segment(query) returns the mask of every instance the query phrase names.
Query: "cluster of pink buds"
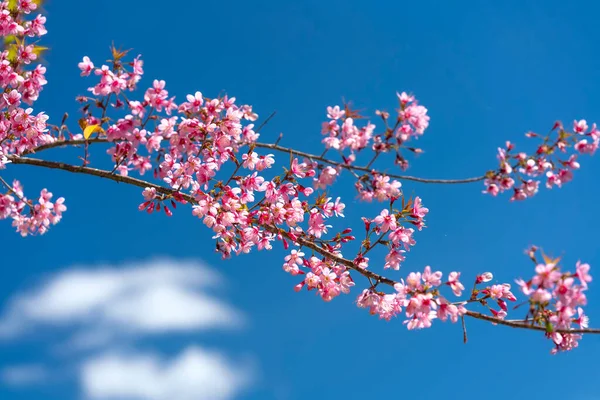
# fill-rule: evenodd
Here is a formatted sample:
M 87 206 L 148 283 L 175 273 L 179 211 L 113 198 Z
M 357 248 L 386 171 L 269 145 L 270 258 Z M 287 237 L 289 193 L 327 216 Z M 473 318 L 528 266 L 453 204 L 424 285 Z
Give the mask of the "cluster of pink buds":
M 37 9 L 37 4 L 30 0 L 0 1 L 0 35 L 4 41 L 4 50 L 0 52 L 0 88 L 2 92 L 0 102 L 0 170 L 4 169 L 13 157 L 32 152 L 36 147 L 55 142 L 56 138 L 50 134 L 47 125 L 48 116 L 43 111 L 36 114 L 31 106 L 38 98 L 43 86 L 47 84 L 45 77 L 46 68 L 39 63 L 39 56 L 45 50 L 34 43 L 47 32 L 45 27 L 46 19 L 43 15 L 32 16 L 32 12 Z M 0 194 L 0 219 L 12 219 L 12 224 L 21 235 L 44 234 L 50 226 L 60 221 L 62 213 L 65 209 L 62 197 L 53 203 L 51 200 L 52 194 L 45 189 L 41 193 L 38 203 L 34 204 L 24 196 L 21 185 L 17 180 L 11 185 L 1 181 L 8 191 L 4 194 Z
M 48 230 L 50 226 L 58 223 L 62 217 L 62 213 L 67 210 L 64 202 L 64 198 L 60 198 L 53 202 L 52 201 L 53 194 L 44 189 L 40 193 L 37 203 L 33 203 L 24 196 L 22 187 L 19 181 L 15 180 L 12 185 L 7 185 L 8 192 L 4 194 L 0 194 L 0 219 L 5 219 L 9 218 L 13 220 L 12 224 L 23 237 L 32 234 L 43 234 Z
M 361 179 L 356 182 L 355 186 L 359 194 L 360 199 L 367 202 L 370 202 L 374 200 L 381 201 L 396 199 L 401 196 L 401 182 L 384 175 L 374 173 L 370 175 L 364 175 L 362 179 Z
M 465 303 L 451 303 L 440 294 L 440 287 L 443 283 L 454 288 L 453 293 L 459 296 L 461 284 L 458 279 L 459 274 L 455 272 L 450 273 L 448 282 L 442 282 L 443 273 L 439 271 L 433 272 L 428 265 L 423 272 L 411 272 L 406 279 L 394 285 L 395 293 L 389 294 L 379 292 L 374 288 L 366 289 L 358 296 L 357 305 L 362 308 L 368 308 L 371 315 L 378 315 L 382 318 L 388 320 L 401 313 L 404 308 L 406 318 L 404 322 L 410 330 L 431 327 L 433 320 L 437 318 L 443 321 L 450 320 L 455 323 L 458 318 L 466 313 Z
M 308 290 L 316 290 L 324 301 L 329 301 L 336 297 L 342 293 L 347 294 L 355 284 L 351 277 L 349 272 L 345 266 L 336 263 L 327 259 L 320 259 L 313 256 L 308 259 L 303 259 L 305 253 L 293 250 L 285 259 L 284 270 L 294 275 L 304 275 L 304 280 L 295 286 L 294 290 L 299 291 L 305 286 Z
M 474 285 L 469 302 L 478 302 L 489 310 L 493 316 L 503 321 L 507 317 L 508 309 L 507 300 L 512 302 L 516 301 L 516 297 L 511 291 L 511 285 L 507 283 L 489 285 L 482 288 L 478 285 L 489 282 L 493 279 L 492 273 L 486 272 L 476 277 Z M 494 309 L 490 305 L 490 301 L 498 304 L 499 310 Z
M 579 169 L 580 165 L 577 159 L 578 154 L 594 154 L 600 144 L 600 132 L 594 123 L 590 128 L 585 120 L 573 121 L 573 132 L 567 132 L 558 121 L 554 126 L 550 133 L 544 137 L 535 154 L 529 155 L 523 152 L 514 153 L 515 145 L 510 142 L 506 142 L 506 147 L 498 149 L 498 158 L 500 162 L 500 170 L 488 172 L 485 182 L 486 188 L 484 192 L 495 196 L 504 191 L 513 189 L 511 200 L 524 200 L 538 193 L 541 177 L 545 177 L 545 184 L 547 188 L 559 187 L 572 180 L 574 170 Z M 530 132 L 525 135 L 530 138 L 541 136 L 535 133 Z M 569 149 L 574 149 L 576 153 L 567 154 Z M 557 138 L 552 138 L 554 133 Z
M 402 210 L 392 209 L 383 209 L 378 216 L 371 220 L 363 218 L 365 224 L 366 236 L 359 254 L 354 262 L 362 268 L 368 267 L 368 260 L 365 256 L 372 248 L 378 244 L 383 244 L 388 246 L 388 252 L 385 257 L 384 269 L 390 268 L 399 271 L 401 263 L 406 259 L 404 255 L 416 242 L 413 236 L 415 229 L 403 226 L 402 222 L 409 223 L 415 226 L 420 230 L 425 226 L 425 216 L 429 210 L 423 206 L 420 197 L 416 198 L 405 203 L 403 198 Z M 371 235 L 379 235 L 379 239 L 372 240 Z M 390 203 L 392 208 L 395 202 L 393 199 Z
M 87 89 L 96 96 L 106 96 L 110 94 L 118 95 L 125 90 L 133 91 L 143 74 L 143 63 L 139 55 L 131 64 L 132 70 L 131 72 L 118 68 L 111 69 L 108 65 L 103 65 L 99 68 L 95 68 L 94 64 L 88 57 L 84 57 L 82 62 L 78 64 L 82 76 L 87 76 L 93 71 L 95 75 L 100 76 L 100 81 L 96 86 Z M 162 89 L 164 86 L 164 81 L 155 81 L 155 86 L 147 91 L 145 97 L 148 102 L 152 101 L 155 107 L 163 107 L 169 104 L 166 98 L 166 93 Z M 118 62 L 118 54 L 113 51 L 116 59 L 115 62 Z
M 2 1 L 0 5 L 0 34 L 5 40 L 4 51 L 0 52 L 0 88 L 3 94 L 0 98 L 0 162 L 0 170 L 9 162 L 7 155 L 22 154 L 44 144 L 52 142 L 56 139 L 48 134 L 46 123 L 48 116 L 43 113 L 34 114 L 32 108 L 24 107 L 22 103 L 32 105 L 38 98 L 43 86 L 47 84 L 45 77 L 46 68 L 39 64 L 33 66 L 32 62 L 36 61 L 43 48 L 26 43 L 27 38 L 39 38 L 47 33 L 44 26 L 46 18 L 41 15 L 31 18 L 30 13 L 36 9 L 37 5 L 30 1 L 20 1 L 16 2 Z
M 375 125 L 369 123 L 365 126 L 361 128 L 355 125 L 355 119 L 357 116 L 347 108 L 343 110 L 337 105 L 333 107 L 327 107 L 327 115 L 328 121 L 322 123 L 322 134 L 327 135 L 323 140 L 326 148 L 331 148 L 337 150 L 341 150 L 350 149 L 353 154 L 363 149 L 367 148 L 373 136 Z
M 327 150 L 333 149 L 339 152 L 345 165 L 351 165 L 355 162 L 359 152 L 368 148 L 375 152 L 375 156 L 368 165 L 369 168 L 379 155 L 393 150 L 396 152 L 395 163 L 403 169 L 408 169 L 408 162 L 401 152 L 402 147 L 418 155 L 422 150 L 405 145 L 411 138 L 421 136 L 430 123 L 426 108 L 418 104 L 414 97 L 403 92 L 397 94 L 399 105 L 396 118 L 392 121 L 388 112 L 377 111 L 377 115 L 382 118 L 385 126 L 385 132 L 380 134 L 375 133 L 376 126 L 370 122 L 361 127 L 356 124 L 362 117 L 346 105 L 343 109 L 336 105 L 327 107 L 327 121 L 322 123 L 322 134 L 327 136 L 322 140 Z M 362 199 L 369 201 L 376 199 L 381 200 L 399 196 L 400 182 L 396 181 L 388 182 L 390 178 L 375 174 L 370 177 L 367 173 L 359 178 L 356 186 Z M 341 168 L 323 167 L 319 177 L 315 179 L 317 187 L 323 188 L 331 184 L 340 173 Z M 344 151 L 348 149 L 349 153 Z
M 588 303 L 584 292 L 588 289 L 588 283 L 592 281 L 589 264 L 577 262 L 575 272 L 562 271 L 558 263 L 560 259 L 552 259 L 543 255 L 544 262 L 539 264 L 534 255 L 538 248 L 533 247 L 528 251 L 536 265 L 535 270 L 536 274 L 527 281 L 520 279 L 516 281 L 521 290 L 529 299 L 529 307 L 527 318 L 533 324 L 545 328 L 547 337 L 554 341 L 555 346 L 553 353 L 572 349 L 578 346 L 581 335 L 565 332 L 557 332 L 572 329 L 574 324 L 581 328 L 587 328 L 589 321 L 582 308 Z

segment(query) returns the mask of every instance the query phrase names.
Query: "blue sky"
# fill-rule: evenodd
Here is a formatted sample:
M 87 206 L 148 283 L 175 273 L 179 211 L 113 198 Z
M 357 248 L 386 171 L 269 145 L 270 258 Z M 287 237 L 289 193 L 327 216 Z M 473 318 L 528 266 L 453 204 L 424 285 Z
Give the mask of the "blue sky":
M 429 110 L 432 124 L 418 143 L 426 152 L 411 163 L 410 174 L 426 177 L 455 178 L 479 175 L 496 166 L 496 149 L 508 139 L 529 150 L 523 134 L 529 130 L 544 132 L 558 119 L 570 124 L 574 118 L 599 122 L 600 58 L 596 51 L 600 43 L 595 16 L 600 9 L 595 2 L 528 1 L 430 2 L 352 1 L 256 2 L 71 1 L 50 1 L 46 4 L 49 34 L 43 42 L 52 49 L 47 55 L 48 83 L 35 110 L 45 110 L 57 124 L 65 111 L 77 116 L 76 95 L 84 93 L 91 81 L 80 78 L 77 64 L 85 54 L 98 64 L 107 58 L 110 42 L 144 55 L 146 86 L 156 78 L 166 80 L 169 91 L 179 99 L 198 90 L 211 97 L 224 91 L 253 106 L 263 119 L 276 109 L 277 115 L 262 132 L 262 141 L 273 141 L 283 132 L 282 144 L 317 153 L 321 151 L 320 123 L 325 119 L 325 108 L 347 99 L 372 113 L 378 108 L 391 109 L 396 105 L 395 91 L 412 91 Z M 99 327 L 84 320 L 78 328 L 42 325 L 15 340 L 0 340 L 0 368 L 33 364 L 47 369 L 34 384 L 1 383 L 1 399 L 83 399 L 81 365 L 109 354 L 153 354 L 166 371 L 192 349 L 209 349 L 223 355 L 240 376 L 247 378 L 235 399 L 365 398 L 412 397 L 423 399 L 457 398 L 483 392 L 488 399 L 557 398 L 600 399 L 596 362 L 600 349 L 600 337 L 586 337 L 574 353 L 550 356 L 550 345 L 538 333 L 522 332 L 477 321 L 468 321 L 469 344 L 463 345 L 461 326 L 436 322 L 431 330 L 408 332 L 399 318 L 386 323 L 353 306 L 358 291 L 327 304 L 310 293 L 292 291 L 297 280 L 280 270 L 284 253 L 281 248 L 222 261 L 214 251 L 211 232 L 183 209 L 170 218 L 137 212 L 141 191 L 99 179 L 12 165 L 1 174 L 6 178 L 18 177 L 30 194 L 46 186 L 68 200 L 64 220 L 45 236 L 23 239 L 2 223 L 3 258 L 0 281 L 1 309 L 8 310 L 16 297 L 62 281 L 73 268 L 84 271 L 101 269 L 117 282 L 125 282 L 119 273 L 162 260 L 175 268 L 186 261 L 222 276 L 210 298 L 233 311 L 234 327 L 198 323 L 160 335 L 143 329 L 114 335 L 101 348 L 61 351 L 60 346 L 78 333 Z M 600 263 L 598 199 L 600 159 L 584 157 L 573 181 L 560 190 L 544 190 L 528 202 L 510 204 L 507 197 L 493 198 L 481 195 L 482 185 L 434 186 L 404 182 L 404 193 L 419 195 L 431 212 L 398 277 L 428 265 L 446 272 L 461 270 L 466 283 L 479 272 L 492 271 L 499 283 L 530 275 L 533 267 L 522 251 L 535 243 L 573 267 L 578 258 L 592 265 L 592 276 Z M 381 208 L 355 202 L 353 188 L 337 185 L 335 190 L 348 203 L 345 224 L 360 228 L 360 215 L 374 216 Z M 595 327 L 600 316 L 600 296 L 592 282 L 587 310 Z M 194 302 L 206 289 L 192 287 Z M 46 155 L 61 158 L 61 150 Z

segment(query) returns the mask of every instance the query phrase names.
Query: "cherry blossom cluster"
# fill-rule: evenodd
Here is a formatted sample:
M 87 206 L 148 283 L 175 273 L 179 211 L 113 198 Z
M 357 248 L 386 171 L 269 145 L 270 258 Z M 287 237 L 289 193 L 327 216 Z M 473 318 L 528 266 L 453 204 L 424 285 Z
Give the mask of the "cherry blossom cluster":
M 422 273 L 418 272 L 412 272 L 407 276 L 406 281 L 402 280 L 394 285 L 395 293 L 387 294 L 377 291 L 375 286 L 365 290 L 358 296 L 357 305 L 362 308 L 368 308 L 371 315 L 378 315 L 382 318 L 388 320 L 404 311 L 406 318 L 404 322 L 409 330 L 427 328 L 431 327 L 433 320 L 437 318 L 443 321 L 449 320 L 455 322 L 466 313 L 465 302 L 452 303 L 439 293 L 442 285 L 450 286 L 455 296 L 460 296 L 464 288 L 459 280 L 460 274 L 456 272 L 451 272 L 446 282 L 442 281 L 443 275 L 441 271 L 432 272 L 431 267 L 427 266 Z
M 369 168 L 380 154 L 395 151 L 395 163 L 405 171 L 408 167 L 409 163 L 400 151 L 404 148 L 418 154 L 422 152 L 419 148 L 405 146 L 408 141 L 423 134 L 429 124 L 429 118 L 426 108 L 419 104 L 413 96 L 404 92 L 397 94 L 399 105 L 395 120 L 391 118 L 389 112 L 377 111 L 377 115 L 381 117 L 385 126 L 385 132 L 380 134 L 375 133 L 376 126 L 370 121 L 360 128 L 357 124 L 363 117 L 346 105 L 342 109 L 339 105 L 327 107 L 327 115 L 328 121 L 322 123 L 322 134 L 326 136 L 322 141 L 327 150 L 332 149 L 338 151 L 345 165 L 351 165 L 356 161 L 358 153 L 369 148 L 376 154 L 368 164 Z M 369 201 L 376 199 L 381 201 L 399 197 L 400 182 L 374 172 L 370 174 L 359 175 L 356 187 L 362 200 Z M 315 187 L 322 188 L 332 184 L 341 172 L 341 168 L 335 168 L 331 166 L 321 166 L 319 175 L 315 179 Z
M 404 92 L 397 94 L 399 105 L 395 119 L 391 119 L 389 112 L 377 111 L 377 113 L 382 119 L 385 125 L 385 133 L 375 134 L 375 125 L 368 121 L 365 126 L 359 127 L 356 124 L 362 117 L 346 105 L 343 110 L 339 106 L 327 107 L 327 121 L 322 123 L 322 134 L 327 136 L 322 140 L 327 149 L 339 150 L 342 154 L 346 163 L 355 162 L 357 153 L 369 146 L 376 153 L 396 150 L 396 162 L 406 170 L 408 163 L 400 154 L 400 150 L 411 137 L 417 137 L 423 134 L 429 124 L 429 117 L 427 113 L 427 109 L 418 103 L 413 96 Z M 344 155 L 344 149 L 350 149 L 349 154 Z M 420 152 L 420 150 L 409 148 L 413 151 Z
M 0 35 L 5 41 L 4 49 L 0 54 L 0 88 L 2 92 L 0 99 L 0 170 L 4 169 L 10 161 L 8 156 L 24 154 L 42 145 L 54 142 L 57 139 L 48 133 L 47 122 L 48 116 L 42 112 L 35 114 L 31 106 L 38 98 L 43 86 L 47 84 L 45 77 L 46 68 L 40 64 L 35 64 L 42 49 L 32 43 L 47 33 L 45 26 L 46 18 L 42 15 L 33 16 L 32 12 L 37 9 L 37 4 L 32 0 L 0 1 Z M 30 203 L 23 195 L 20 182 L 15 181 L 13 185 L 4 184 L 8 192 L 0 196 L 0 219 L 12 219 L 12 224 L 21 235 L 45 233 L 50 225 L 60 221 L 62 211 L 66 209 L 63 204 L 64 199 L 60 198 L 55 204 L 50 201 L 52 194 L 44 188 L 37 204 Z
M 401 262 L 405 261 L 405 255 L 416 242 L 413 236 L 415 229 L 404 225 L 409 224 L 415 225 L 419 231 L 425 226 L 424 216 L 430 211 L 424 207 L 420 198 L 416 197 L 414 200 L 410 200 L 406 203 L 402 199 L 402 207 L 400 210 L 393 208 L 396 198 L 393 198 L 390 202 L 390 209 L 383 209 L 380 214 L 371 220 L 363 217 L 363 221 L 365 225 L 366 237 L 362 244 L 360 252 L 354 261 L 360 268 L 366 268 L 369 260 L 365 255 L 379 244 L 386 246 L 388 251 L 385 257 L 384 269 L 390 268 L 394 270 L 399 270 Z M 372 236 L 380 236 L 373 241 Z
M 290 254 L 285 257 L 284 270 L 294 275 L 304 275 L 304 280 L 295 286 L 294 290 L 299 291 L 305 286 L 308 290 L 316 290 L 324 301 L 329 301 L 336 297 L 342 293 L 346 294 L 350 292 L 350 288 L 355 285 L 347 268 L 344 266 L 327 259 L 323 259 L 313 256 L 308 259 L 303 258 L 305 254 L 302 251 L 292 250 Z M 307 271 L 300 269 L 305 268 Z
M 530 155 L 524 152 L 515 153 L 515 144 L 507 142 L 505 148 L 498 148 L 499 170 L 487 173 L 485 182 L 486 188 L 484 192 L 495 196 L 507 190 L 513 190 L 512 200 L 524 200 L 531 197 L 537 193 L 542 179 L 545 179 L 545 186 L 550 189 L 554 187 L 559 187 L 573 179 L 573 171 L 579 169 L 578 154 L 594 154 L 600 144 L 600 132 L 594 123 L 590 127 L 585 120 L 573 121 L 573 132 L 566 131 L 561 123 L 557 122 L 545 138 L 531 131 L 525 135 L 531 138 L 541 138 L 542 142 L 538 147 L 535 153 Z
M 314 181 L 317 164 L 309 160 L 292 159 L 289 166 L 281 175 L 270 177 L 264 175 L 274 164 L 273 154 L 258 155 L 254 145 L 259 136 L 252 124 L 258 117 L 248 105 L 237 106 L 235 98 L 208 98 L 199 92 L 187 96 L 185 102 L 177 104 L 165 88 L 165 82 L 155 80 L 152 87 L 146 90 L 142 101 L 132 100 L 122 94 L 124 90 L 134 91 L 142 73 L 142 60 L 138 57 L 131 63 L 123 63 L 121 53 L 113 51 L 114 60 L 111 67 L 105 64 L 97 68 L 87 56 L 79 65 L 82 75 L 98 75 L 100 82 L 89 89 L 96 98 L 79 98 L 84 104 L 84 126 L 102 124 L 103 118 L 94 114 L 96 110 L 106 116 L 105 108 L 124 109 L 126 115 L 104 127 L 91 133 L 114 144 L 107 151 L 115 165 L 113 171 L 126 177 L 133 169 L 141 175 L 150 170 L 174 192 L 168 196 L 157 192 L 155 188 L 149 187 L 143 191 L 144 200 L 139 209 L 151 212 L 163 210 L 170 216 L 177 204 L 186 202 L 184 195 L 193 197 L 192 213 L 213 230 L 218 250 L 225 258 L 234 253 L 248 253 L 254 245 L 259 249 L 270 249 L 272 240 L 280 239 L 287 243 L 276 230 L 282 227 L 288 235 L 306 237 L 319 241 L 332 226 L 326 223 L 328 218 L 343 216 L 344 204 L 319 195 L 310 203 L 309 198 L 315 191 L 309 184 L 319 185 Z M 220 178 L 220 171 L 232 172 L 228 180 Z M 115 99 L 115 103 L 109 103 L 112 95 Z
M 24 196 L 23 190 L 19 181 L 14 180 L 12 185 L 5 185 L 8 191 L 4 194 L 0 194 L 0 219 L 13 219 L 12 225 L 23 237 L 32 234 L 43 234 L 49 229 L 50 225 L 55 225 L 62 219 L 62 213 L 67 210 L 64 202 L 64 198 L 58 198 L 54 203 L 52 201 L 53 194 L 44 189 L 41 192 L 37 202 L 35 204 Z M 29 212 L 24 212 L 28 209 Z
M 394 201 L 390 201 L 391 212 L 387 209 L 382 210 L 380 214 L 371 220 L 363 218 L 366 232 L 366 236 L 361 245 L 360 251 L 353 261 L 353 265 L 360 270 L 366 270 L 369 266 L 369 258 L 365 255 L 378 245 L 384 245 L 388 247 L 388 253 L 385 258 L 384 269 L 390 268 L 396 270 L 400 270 L 400 263 L 405 260 L 404 253 L 417 243 L 413 237 L 414 229 L 403 226 L 402 222 L 412 224 L 420 230 L 424 227 L 424 218 L 429 210 L 422 205 L 421 198 L 417 197 L 404 204 L 401 210 L 393 209 Z M 355 286 L 347 267 L 328 258 L 320 259 L 314 256 L 309 259 L 304 258 L 305 253 L 294 248 L 285 259 L 283 269 L 292 275 L 302 275 L 304 279 L 294 288 L 298 291 L 305 287 L 309 290 L 316 289 L 323 299 L 328 301 L 341 293 L 348 293 L 351 286 Z M 341 257 L 340 251 L 342 244 L 355 240 L 355 236 L 350 236 L 351 229 L 347 228 L 325 244 L 328 252 Z M 336 213 L 336 205 L 339 204 L 339 198 L 334 203 L 326 199 L 324 209 L 332 208 Z M 462 287 L 457 279 L 460 274 L 452 273 L 451 279 L 455 288 Z M 318 226 L 323 227 L 323 221 L 319 220 Z M 320 213 L 312 211 L 311 217 Z M 313 234 L 312 225 L 308 232 Z
M 535 264 L 535 275 L 527 281 L 520 279 L 516 281 L 523 293 L 528 297 L 529 309 L 526 319 L 532 323 L 545 328 L 547 337 L 553 341 L 555 345 L 553 353 L 570 350 L 578 346 L 578 342 L 581 338 L 581 334 L 561 333 L 556 331 L 570 329 L 575 325 L 581 328 L 588 328 L 589 320 L 581 307 L 587 305 L 587 299 L 584 292 L 588 289 L 588 283 L 592 281 L 589 264 L 577 262 L 575 272 L 563 271 L 558 263 L 561 259 L 553 259 L 543 256 L 544 262 L 538 262 L 535 257 L 538 248 L 533 247 L 528 251 Z
M 41 36 L 47 33 L 45 26 L 46 18 L 42 15 L 37 15 L 35 18 L 27 20 L 23 17 L 38 9 L 35 1 L 31 0 L 20 0 L 18 1 L 2 1 L 0 4 L 0 35 L 5 36 L 27 36 L 32 37 Z M 29 54 L 26 58 L 32 57 Z
M 394 284 L 395 293 L 389 294 L 376 290 L 380 282 L 376 282 L 358 296 L 357 303 L 359 307 L 369 309 L 370 313 L 386 320 L 398 315 L 404 310 L 406 318 L 404 322 L 408 329 L 418 329 L 430 327 L 434 319 L 457 321 L 459 317 L 468 313 L 466 306 L 470 304 L 480 304 L 489 310 L 496 321 L 505 320 L 509 310 L 507 301 L 515 302 L 517 299 L 508 283 L 484 285 L 494 279 L 492 273 L 486 272 L 476 276 L 469 298 L 461 301 L 451 302 L 441 295 L 440 286 L 445 285 L 450 287 L 454 295 L 461 296 L 465 288 L 459 280 L 460 273 L 451 271 L 446 282 L 442 283 L 442 275 L 441 271 L 433 272 L 428 265 L 422 273 L 411 272 L 406 279 Z M 541 327 L 554 344 L 553 353 L 570 350 L 577 347 L 582 335 L 578 333 L 568 333 L 573 327 L 588 328 L 589 320 L 582 308 L 587 302 L 585 292 L 591 279 L 589 264 L 577 262 L 575 272 L 563 272 L 558 264 L 559 259 L 550 259 L 544 255 L 544 263 L 538 263 L 534 255 L 538 248 L 532 247 L 528 252 L 536 264 L 534 276 L 527 281 L 520 279 L 516 281 L 522 293 L 526 296 L 529 307 L 526 317 L 522 320 L 508 322 L 517 327 Z M 497 310 L 492 304 L 497 305 Z
M 26 44 L 29 38 L 39 38 L 47 33 L 44 25 L 47 19 L 41 15 L 31 18 L 31 12 L 38 8 L 34 2 L 27 0 L 12 3 L 8 1 L 0 1 L 0 34 L 7 42 L 4 49 L 0 54 L 0 88 L 3 94 L 0 99 L 0 166 L 2 170 L 8 161 L 7 155 L 14 154 L 21 154 L 40 145 L 52 142 L 56 139 L 49 134 L 46 125 L 48 116 L 43 113 L 34 114 L 32 108 L 24 108 L 22 104 L 31 105 L 38 99 L 40 91 L 47 82 L 45 78 L 46 68 L 40 64 L 34 65 L 33 62 L 37 60 L 39 49 L 33 44 Z
M 511 290 L 511 285 L 507 283 L 490 285 L 482 288 L 478 285 L 491 281 L 494 277 L 489 271 L 476 277 L 476 278 L 469 302 L 478 302 L 489 310 L 493 316 L 501 320 L 506 318 L 508 311 L 508 306 L 506 300 L 513 302 L 516 301 L 516 297 Z M 490 303 L 496 303 L 500 310 L 491 307 Z
M 399 198 L 401 195 L 401 182 L 395 179 L 392 179 L 388 176 L 387 176 L 378 173 L 364 174 L 356 183 L 355 186 L 361 200 L 368 202 L 375 200 L 380 202 Z

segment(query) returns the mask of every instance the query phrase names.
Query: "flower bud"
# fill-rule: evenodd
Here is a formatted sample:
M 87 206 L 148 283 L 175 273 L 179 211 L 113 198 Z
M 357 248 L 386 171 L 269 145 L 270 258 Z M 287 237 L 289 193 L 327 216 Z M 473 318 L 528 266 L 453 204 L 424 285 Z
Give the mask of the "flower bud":
M 482 274 L 477 276 L 476 281 L 477 284 L 491 281 L 493 278 L 493 274 L 490 272 L 486 272 Z

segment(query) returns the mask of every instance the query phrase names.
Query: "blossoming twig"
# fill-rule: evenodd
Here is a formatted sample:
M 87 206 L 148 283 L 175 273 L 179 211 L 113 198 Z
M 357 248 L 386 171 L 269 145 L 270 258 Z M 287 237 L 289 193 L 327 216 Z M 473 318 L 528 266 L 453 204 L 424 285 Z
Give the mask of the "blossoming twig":
M 115 175 L 108 171 L 87 167 L 77 166 L 64 163 L 25 157 L 10 156 L 11 161 L 15 164 L 19 164 L 30 165 L 90 175 L 128 184 L 142 188 L 150 187 L 155 189 L 159 193 L 172 196 L 176 194 L 174 190 L 139 179 L 127 176 Z M 295 238 L 287 232 L 271 225 L 265 225 L 263 228 L 275 234 L 281 235 L 290 240 L 295 241 L 300 245 L 309 248 L 319 254 L 329 259 L 345 266 L 376 282 L 385 284 L 394 287 L 398 282 L 368 270 L 357 267 L 353 261 L 339 256 L 317 245 L 313 242 L 301 237 Z M 527 321 L 520 321 L 506 320 L 471 311 L 466 311 L 465 315 L 472 318 L 482 320 L 496 324 L 516 328 L 540 331 L 545 331 L 544 327 L 537 326 L 528 324 Z M 587 329 L 560 329 L 555 331 L 561 333 L 585 333 L 600 334 L 600 329 L 585 328 Z M 184 199 L 192 204 L 198 203 L 192 195 L 180 194 Z
M 377 171 L 371 168 L 359 166 L 350 165 L 334 161 L 321 156 L 281 146 L 277 144 L 269 144 L 257 142 L 254 147 L 274 150 L 285 153 L 307 158 L 352 171 L 360 171 L 368 173 L 374 172 L 380 175 L 384 175 L 392 178 L 417 182 L 421 183 L 440 184 L 462 184 L 478 182 L 482 181 L 486 179 L 486 175 L 468 178 L 456 179 L 448 179 L 426 178 Z M 24 152 L 23 155 L 38 153 L 44 150 L 65 146 L 75 146 L 96 143 L 110 143 L 106 138 L 91 138 L 87 140 L 82 139 L 58 141 L 42 145 L 34 149 Z M 275 114 L 271 114 L 270 118 Z

